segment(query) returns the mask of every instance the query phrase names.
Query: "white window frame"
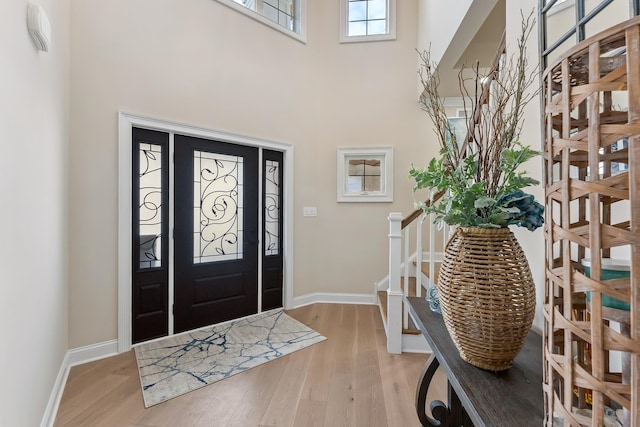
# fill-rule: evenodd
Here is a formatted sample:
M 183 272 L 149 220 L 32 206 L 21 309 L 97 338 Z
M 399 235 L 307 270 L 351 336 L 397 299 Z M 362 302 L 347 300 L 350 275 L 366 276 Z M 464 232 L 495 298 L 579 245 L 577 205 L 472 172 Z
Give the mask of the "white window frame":
M 284 34 L 305 44 L 307 39 L 307 0 L 299 0 L 299 17 L 300 33 L 297 33 L 273 21 L 265 16 L 260 12 L 248 8 L 243 5 L 232 0 L 216 0 L 216 1 L 241 13 Z M 260 9 L 262 4 L 262 0 L 258 0 L 256 3 L 257 9 Z
M 396 0 L 387 0 L 387 16 L 388 32 L 384 34 L 353 36 L 348 36 L 348 20 L 349 0 L 340 0 L 340 43 L 365 42 L 369 42 L 389 40 L 396 40 Z

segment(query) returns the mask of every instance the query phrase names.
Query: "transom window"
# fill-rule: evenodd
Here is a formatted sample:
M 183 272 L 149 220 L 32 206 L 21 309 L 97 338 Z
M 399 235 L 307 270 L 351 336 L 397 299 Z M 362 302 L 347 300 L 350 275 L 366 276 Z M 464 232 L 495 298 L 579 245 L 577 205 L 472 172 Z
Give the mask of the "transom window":
M 263 0 L 263 15 L 282 26 L 283 26 L 293 31 L 295 20 L 294 18 L 295 14 L 294 0 Z
M 395 0 L 341 0 L 341 14 L 340 37 L 340 42 L 373 41 L 395 39 Z
M 306 41 L 305 14 L 306 0 L 217 0 L 218 2 L 226 5 L 248 16 L 290 36 L 304 42 Z

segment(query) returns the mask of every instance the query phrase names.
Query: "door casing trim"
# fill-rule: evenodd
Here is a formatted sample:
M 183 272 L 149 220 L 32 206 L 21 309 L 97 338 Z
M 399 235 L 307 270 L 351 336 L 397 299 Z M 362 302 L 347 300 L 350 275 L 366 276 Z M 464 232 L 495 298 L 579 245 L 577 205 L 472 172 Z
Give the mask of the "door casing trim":
M 173 134 L 187 135 L 243 145 L 282 151 L 284 158 L 284 199 L 283 203 L 284 221 L 283 251 L 284 265 L 283 291 L 284 297 L 284 309 L 293 308 L 293 205 L 293 165 L 294 153 L 292 144 L 266 140 L 185 124 L 119 111 L 118 116 L 118 283 L 118 353 L 129 351 L 132 347 L 131 320 L 131 288 L 132 284 L 131 271 L 131 227 L 132 215 L 131 196 L 132 128 L 137 127 L 167 132 L 173 140 Z M 174 299 L 170 296 L 170 302 Z M 170 332 L 174 329 L 170 326 Z

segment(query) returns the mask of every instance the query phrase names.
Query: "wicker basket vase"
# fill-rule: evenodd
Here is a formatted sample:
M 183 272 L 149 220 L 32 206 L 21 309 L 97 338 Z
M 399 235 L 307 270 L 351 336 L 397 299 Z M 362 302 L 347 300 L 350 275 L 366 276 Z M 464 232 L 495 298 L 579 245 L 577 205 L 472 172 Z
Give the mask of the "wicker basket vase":
M 507 370 L 523 346 L 532 324 L 535 308 L 535 289 L 527 259 L 513 234 L 508 228 L 492 229 L 458 227 L 447 244 L 437 283 L 443 317 L 447 328 L 463 360 L 479 368 L 494 371 Z

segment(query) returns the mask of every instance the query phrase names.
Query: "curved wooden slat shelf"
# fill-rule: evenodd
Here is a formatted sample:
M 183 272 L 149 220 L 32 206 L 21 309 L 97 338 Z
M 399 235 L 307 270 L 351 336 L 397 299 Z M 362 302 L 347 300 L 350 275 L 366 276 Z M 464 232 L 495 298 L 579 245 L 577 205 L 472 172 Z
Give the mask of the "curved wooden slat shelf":
M 546 272 L 544 366 L 545 396 L 547 425 L 553 425 L 553 416 L 565 419 L 565 425 L 586 426 L 604 425 L 605 407 L 621 407 L 620 421 L 625 427 L 640 426 L 640 16 L 613 27 L 576 45 L 555 61 L 543 74 L 543 92 L 545 103 L 545 191 L 546 203 L 545 234 L 547 249 Z M 631 267 L 629 277 L 609 280 L 602 260 L 613 254 L 628 254 Z M 609 353 L 612 349 L 621 352 L 622 373 L 611 371 Z M 630 305 L 630 310 L 608 307 L 605 297 L 612 297 Z M 586 272 L 580 263 L 584 257 L 590 258 L 590 272 Z M 611 321 L 620 323 L 619 331 L 612 327 Z M 593 412 L 575 412 L 589 407 Z M 587 396 L 592 396 L 592 405 L 587 404 Z

